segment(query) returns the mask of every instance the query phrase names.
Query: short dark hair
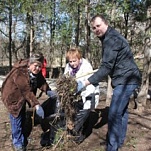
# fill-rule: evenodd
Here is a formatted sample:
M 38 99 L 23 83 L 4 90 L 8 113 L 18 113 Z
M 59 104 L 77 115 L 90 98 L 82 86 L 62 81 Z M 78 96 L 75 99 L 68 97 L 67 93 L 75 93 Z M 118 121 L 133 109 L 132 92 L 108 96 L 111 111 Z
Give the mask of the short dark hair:
M 38 53 L 34 53 L 30 56 L 29 61 L 30 64 L 37 62 L 43 63 L 44 59 L 44 57 L 42 53 L 40 52 L 36 52 Z
M 104 23 L 105 21 L 105 24 L 108 24 L 108 22 L 106 18 L 103 14 L 97 14 L 91 18 L 90 22 L 94 22 L 97 17 L 98 19 L 98 17 L 102 19 Z

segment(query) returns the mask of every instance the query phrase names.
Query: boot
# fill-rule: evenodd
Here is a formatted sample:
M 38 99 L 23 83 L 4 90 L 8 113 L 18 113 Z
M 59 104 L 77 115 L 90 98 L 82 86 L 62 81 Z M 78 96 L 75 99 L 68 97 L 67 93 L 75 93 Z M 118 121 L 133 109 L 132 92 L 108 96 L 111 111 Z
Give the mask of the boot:
M 46 131 L 48 132 L 44 132 L 41 136 L 41 138 L 40 142 L 41 146 L 46 147 L 47 146 L 51 146 L 53 142 L 50 138 L 50 131 Z

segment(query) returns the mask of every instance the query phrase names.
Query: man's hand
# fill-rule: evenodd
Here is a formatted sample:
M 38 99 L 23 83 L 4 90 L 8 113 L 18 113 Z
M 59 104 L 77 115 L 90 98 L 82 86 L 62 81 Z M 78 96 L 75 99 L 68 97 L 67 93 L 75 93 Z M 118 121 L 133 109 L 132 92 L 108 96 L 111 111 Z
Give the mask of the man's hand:
M 78 84 L 77 88 L 77 92 L 78 94 L 81 90 L 82 92 L 82 89 L 86 86 L 84 81 L 82 81 L 78 80 L 77 83 Z
M 43 109 L 40 105 L 37 105 L 35 106 L 36 110 L 36 114 L 43 119 L 44 117 L 44 113 Z
M 47 94 L 50 98 L 57 98 L 58 96 L 57 92 L 55 91 L 49 90 L 48 89 Z

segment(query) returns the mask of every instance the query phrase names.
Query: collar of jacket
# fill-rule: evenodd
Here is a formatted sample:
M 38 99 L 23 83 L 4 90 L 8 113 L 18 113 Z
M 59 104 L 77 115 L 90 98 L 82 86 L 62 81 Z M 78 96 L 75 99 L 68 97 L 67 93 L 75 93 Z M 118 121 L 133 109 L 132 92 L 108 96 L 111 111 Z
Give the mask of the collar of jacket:
M 111 26 L 108 26 L 107 30 L 103 36 L 98 38 L 101 40 L 99 41 L 103 42 L 104 40 L 105 39 L 112 28 Z M 107 39 L 108 39 L 108 38 L 107 37 Z

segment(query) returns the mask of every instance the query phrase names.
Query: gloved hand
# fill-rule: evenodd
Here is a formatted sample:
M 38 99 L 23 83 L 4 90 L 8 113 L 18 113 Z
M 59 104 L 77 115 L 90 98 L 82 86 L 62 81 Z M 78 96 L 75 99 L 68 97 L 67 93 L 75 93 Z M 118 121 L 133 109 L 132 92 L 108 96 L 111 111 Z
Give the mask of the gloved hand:
M 44 112 L 43 108 L 39 105 L 37 105 L 35 106 L 36 110 L 36 114 L 43 119 L 44 117 Z
M 77 93 L 78 93 L 86 86 L 84 81 L 78 80 L 77 83 L 78 84 L 77 89 Z
M 52 90 L 48 90 L 47 93 L 47 95 L 51 98 L 57 98 L 58 96 L 57 92 Z

